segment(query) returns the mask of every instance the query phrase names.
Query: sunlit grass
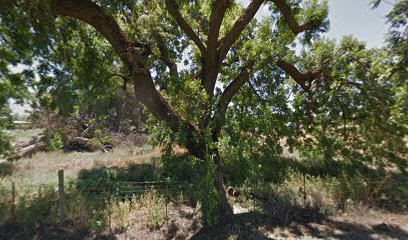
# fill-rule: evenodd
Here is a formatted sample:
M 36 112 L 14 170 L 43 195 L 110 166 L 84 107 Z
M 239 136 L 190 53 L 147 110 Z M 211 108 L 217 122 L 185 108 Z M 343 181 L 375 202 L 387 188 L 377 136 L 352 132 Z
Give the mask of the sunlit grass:
M 160 156 L 160 151 L 149 146 L 141 148 L 121 147 L 105 153 L 101 151 L 87 153 L 75 152 L 70 152 L 66 153 L 61 150 L 53 152 L 40 152 L 29 158 L 23 158 L 12 163 L 13 167 L 13 171 L 11 175 L 0 177 L 0 185 L 9 187 L 13 181 L 15 183 L 17 190 L 29 190 L 36 191 L 42 185 L 56 185 L 58 180 L 57 175 L 58 170 L 64 169 L 65 178 L 67 181 L 76 179 L 80 170 L 85 169 L 90 169 L 96 167 L 123 167 L 133 163 L 147 163 L 153 158 Z

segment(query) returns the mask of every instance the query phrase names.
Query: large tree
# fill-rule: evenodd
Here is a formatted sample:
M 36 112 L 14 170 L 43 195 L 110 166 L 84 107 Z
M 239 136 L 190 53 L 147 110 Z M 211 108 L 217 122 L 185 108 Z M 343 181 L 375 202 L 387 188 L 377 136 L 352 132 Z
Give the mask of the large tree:
M 248 147 L 265 143 L 271 150 L 280 148 L 278 140 L 286 137 L 289 142 L 297 135 L 306 140 L 311 133 L 312 120 L 314 102 L 320 105 L 321 117 L 327 106 L 337 118 L 342 111 L 345 120 L 347 104 L 338 105 L 345 94 L 331 95 L 330 91 L 337 90 L 349 82 L 352 86 L 354 75 L 360 89 L 354 92 L 354 98 L 366 84 L 359 80 L 370 64 L 360 64 L 364 47 L 353 39 L 345 40 L 339 47 L 327 40 L 319 40 L 319 33 L 328 30 L 327 1 L 251 0 L 246 5 L 232 0 L 203 1 L 169 0 L 138 1 L 134 0 L 113 1 L 97 0 L 17 0 L 13 1 L 1 1 L 1 45 L 8 49 L 13 49 L 15 56 L 11 64 L 22 63 L 28 67 L 29 82 L 36 82 L 30 86 L 39 93 L 48 93 L 39 96 L 45 102 L 51 95 L 61 111 L 70 101 L 80 98 L 78 88 L 88 95 L 107 95 L 120 83 L 124 88 L 132 86 L 137 99 L 161 122 L 178 137 L 171 138 L 187 149 L 189 153 L 205 165 L 207 170 L 206 181 L 210 183 L 206 190 L 216 189 L 216 202 L 202 201 L 210 214 L 225 217 L 233 213 L 226 197 L 223 180 L 223 156 L 218 149 L 227 143 L 235 147 L 234 136 L 240 136 L 240 141 L 248 140 Z M 268 13 L 261 21 L 254 18 L 263 7 Z M 32 72 L 38 74 L 38 80 L 32 81 Z M 357 110 L 363 103 L 351 103 Z M 325 126 L 333 127 L 329 120 L 325 119 Z M 357 70 L 347 67 L 354 64 Z M 374 76 L 366 81 L 373 82 Z M 297 119 L 300 124 L 293 124 Z M 265 147 L 257 150 L 266 151 Z

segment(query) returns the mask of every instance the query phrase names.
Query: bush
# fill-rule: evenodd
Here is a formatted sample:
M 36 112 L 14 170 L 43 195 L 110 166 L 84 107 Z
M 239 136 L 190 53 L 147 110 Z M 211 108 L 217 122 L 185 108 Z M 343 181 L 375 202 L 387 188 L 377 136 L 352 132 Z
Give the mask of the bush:
M 153 165 L 149 164 L 130 164 L 127 169 L 126 172 L 126 177 L 128 181 L 135 182 L 154 181 L 159 180 L 160 176 L 159 170 L 154 167 Z
M 121 196 L 132 195 L 126 191 L 121 191 L 132 186 L 128 185 L 122 183 L 125 182 L 136 182 L 153 181 L 160 180 L 159 170 L 153 166 L 149 164 L 130 164 L 127 169 L 118 168 L 112 167 L 113 168 L 104 167 L 89 169 L 85 169 L 81 170 L 78 175 L 77 189 L 84 193 L 95 194 L 104 194 L 109 192 L 116 193 Z
M 12 175 L 14 167 L 14 165 L 10 162 L 4 162 L 0 163 L 0 178 L 5 176 Z
M 197 174 L 197 170 L 194 166 L 195 159 L 187 155 L 165 154 L 161 157 L 162 168 L 164 176 L 174 180 L 178 180 L 182 181 L 193 182 Z
M 17 202 L 16 211 L 16 221 L 20 224 L 27 227 L 40 224 L 58 223 L 58 201 L 57 192 L 55 187 L 51 185 L 44 185 L 41 189 L 41 194 L 25 192 L 21 192 Z
M 0 157 L 1 157 L 10 153 L 11 149 L 10 138 L 11 137 L 4 132 L 5 131 L 0 130 Z
M 78 190 L 85 193 L 100 194 L 107 191 L 114 186 L 114 182 L 126 181 L 127 179 L 126 175 L 123 172 L 116 168 L 100 167 L 102 168 L 90 169 L 85 169 L 81 170 L 78 174 L 78 179 L 77 186 Z
M 253 203 L 253 198 L 260 200 L 266 208 L 289 208 L 294 207 L 319 209 L 325 213 L 333 213 L 340 210 L 343 211 L 361 206 L 372 207 L 378 207 L 393 211 L 397 211 L 406 210 L 408 206 L 408 188 L 405 183 L 406 178 L 395 175 L 389 175 L 373 177 L 369 177 L 353 170 L 351 174 L 347 167 L 336 176 L 315 176 L 302 171 L 289 168 L 284 172 L 282 181 L 258 184 L 254 184 L 248 181 L 239 186 L 239 190 L 241 194 L 237 200 L 247 207 L 251 207 Z
M 45 144 L 44 149 L 47 151 L 55 151 L 63 148 L 63 139 L 61 134 L 57 132 L 53 132 L 49 129 L 47 129 L 44 134 L 44 142 Z
M 147 192 L 142 195 L 141 196 L 138 202 L 138 207 L 143 208 L 144 211 L 146 215 L 146 226 L 151 229 L 159 228 L 163 223 L 165 219 L 165 203 L 163 197 L 159 195 L 157 191 L 156 190 L 152 190 Z

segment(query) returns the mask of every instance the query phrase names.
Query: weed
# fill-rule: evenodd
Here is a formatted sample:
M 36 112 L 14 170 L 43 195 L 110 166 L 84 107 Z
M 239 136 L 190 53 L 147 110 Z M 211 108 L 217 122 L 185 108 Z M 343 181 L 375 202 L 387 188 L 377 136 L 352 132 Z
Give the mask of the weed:
M 12 175 L 14 168 L 13 164 L 9 162 L 0 162 L 0 178 L 5 176 L 9 176 Z
M 148 228 L 153 229 L 160 227 L 165 219 L 165 204 L 164 199 L 160 196 L 156 190 L 147 191 L 147 192 L 141 196 L 138 202 L 138 207 L 140 207 L 144 212 L 146 216 L 146 223 L 145 223 Z

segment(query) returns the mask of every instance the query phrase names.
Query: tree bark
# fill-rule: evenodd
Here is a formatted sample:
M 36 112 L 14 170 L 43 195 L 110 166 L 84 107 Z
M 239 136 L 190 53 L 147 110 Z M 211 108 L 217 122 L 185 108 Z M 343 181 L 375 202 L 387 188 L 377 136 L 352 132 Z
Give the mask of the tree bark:
M 226 220 L 232 216 L 233 214 L 233 209 L 231 205 L 229 203 L 227 198 L 227 194 L 225 189 L 223 177 L 223 172 L 222 159 L 217 149 L 216 148 L 215 152 L 216 162 L 215 160 L 216 168 L 215 177 L 214 181 L 214 185 L 218 194 L 219 198 L 218 200 L 218 204 L 215 210 L 220 217 L 221 221 L 222 222 Z

